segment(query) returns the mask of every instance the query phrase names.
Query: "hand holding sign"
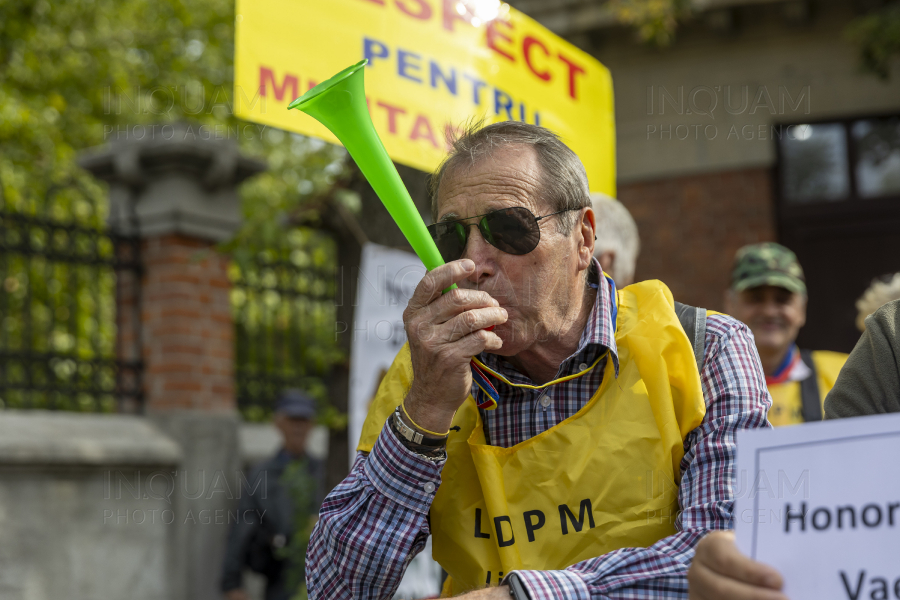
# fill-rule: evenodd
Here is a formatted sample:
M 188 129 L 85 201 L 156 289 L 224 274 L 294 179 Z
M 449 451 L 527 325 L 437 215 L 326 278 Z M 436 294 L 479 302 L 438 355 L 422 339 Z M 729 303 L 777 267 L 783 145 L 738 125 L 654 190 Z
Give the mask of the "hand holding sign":
M 784 583 L 781 576 L 773 567 L 753 560 L 741 553 L 735 545 L 733 531 L 714 531 L 705 536 L 696 546 L 696 553 L 688 574 L 690 600 L 717 600 L 721 598 L 732 600 L 787 600 L 786 596 L 780 592 Z
M 784 593 L 794 600 L 848 600 L 900 598 L 900 461 L 900 415 L 879 415 L 770 430 L 739 431 L 738 440 L 737 498 L 735 516 L 738 549 L 751 559 L 772 565 L 784 575 Z M 750 562 L 734 559 L 739 568 L 749 568 Z M 698 547 L 701 567 L 708 564 Z M 702 569 L 694 575 L 703 582 Z

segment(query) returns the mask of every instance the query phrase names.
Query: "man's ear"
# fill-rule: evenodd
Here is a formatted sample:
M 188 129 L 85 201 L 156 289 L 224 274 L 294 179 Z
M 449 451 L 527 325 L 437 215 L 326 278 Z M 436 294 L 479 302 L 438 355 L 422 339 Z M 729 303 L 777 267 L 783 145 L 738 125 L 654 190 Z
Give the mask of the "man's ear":
M 581 244 L 579 251 L 580 257 L 585 261 L 585 268 L 589 265 L 594 252 L 596 237 L 596 217 L 594 212 L 591 207 L 586 207 L 583 211 L 579 225 L 582 237 Z M 585 256 L 581 256 L 582 252 Z

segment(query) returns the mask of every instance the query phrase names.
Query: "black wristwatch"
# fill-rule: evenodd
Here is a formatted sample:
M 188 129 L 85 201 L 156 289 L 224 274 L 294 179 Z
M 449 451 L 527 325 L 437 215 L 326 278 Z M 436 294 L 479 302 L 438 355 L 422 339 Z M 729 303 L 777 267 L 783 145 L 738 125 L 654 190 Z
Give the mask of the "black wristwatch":
M 524 585 L 522 584 L 521 580 L 516 573 L 512 573 L 507 577 L 506 581 L 510 589 L 510 596 L 516 600 L 531 600 L 530 596 Z

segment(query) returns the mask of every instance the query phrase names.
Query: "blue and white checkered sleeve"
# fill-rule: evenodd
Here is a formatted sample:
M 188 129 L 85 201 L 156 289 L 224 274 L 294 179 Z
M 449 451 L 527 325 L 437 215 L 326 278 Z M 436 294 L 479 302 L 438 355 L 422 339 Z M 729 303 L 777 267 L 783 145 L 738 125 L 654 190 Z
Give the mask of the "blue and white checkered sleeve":
M 370 454 L 359 453 L 350 474 L 327 496 L 319 513 L 319 520 L 312 534 L 307 554 L 306 573 L 309 598 L 346 599 L 390 598 L 396 590 L 409 563 L 423 548 L 430 533 L 427 516 L 435 494 L 440 485 L 444 461 L 431 461 L 413 453 L 402 445 L 386 424 Z

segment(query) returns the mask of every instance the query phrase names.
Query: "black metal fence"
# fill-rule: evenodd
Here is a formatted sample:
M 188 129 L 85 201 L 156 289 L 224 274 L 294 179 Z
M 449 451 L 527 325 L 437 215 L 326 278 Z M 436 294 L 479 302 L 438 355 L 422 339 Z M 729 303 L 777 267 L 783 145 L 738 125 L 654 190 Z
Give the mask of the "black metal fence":
M 136 410 L 141 401 L 140 318 L 133 319 L 134 351 L 123 352 L 116 347 L 117 275 L 133 274 L 126 278 L 139 286 L 139 240 L 108 234 L 105 225 L 106 195 L 75 182 L 51 187 L 41 199 L 24 196 L 0 183 L 0 358 L 0 408 L 35 408 L 104 412 Z
M 41 198 L 22 197 L 5 191 L 0 181 L 0 408 L 29 408 L 100 412 L 137 412 L 142 408 L 142 375 L 139 291 L 141 270 L 139 238 L 116 236 L 105 227 L 107 200 L 104 191 L 74 183 L 53 187 Z M 267 420 L 282 389 L 298 386 L 325 401 L 326 378 L 331 366 L 342 358 L 335 342 L 335 246 L 330 236 L 312 229 L 294 229 L 279 236 L 281 241 L 254 250 L 243 245 L 232 250 L 233 260 L 230 271 L 235 332 L 235 372 L 238 407 L 247 421 Z
M 255 251 L 245 248 L 235 250 L 230 273 L 233 285 L 232 304 L 235 323 L 236 388 L 238 407 L 246 420 L 256 421 L 268 418 L 280 392 L 285 388 L 299 387 L 322 400 L 326 399 L 326 377 L 332 365 L 342 359 L 335 340 L 335 249 L 333 240 L 323 233 L 306 229 L 293 229 L 286 234 L 281 242 Z

